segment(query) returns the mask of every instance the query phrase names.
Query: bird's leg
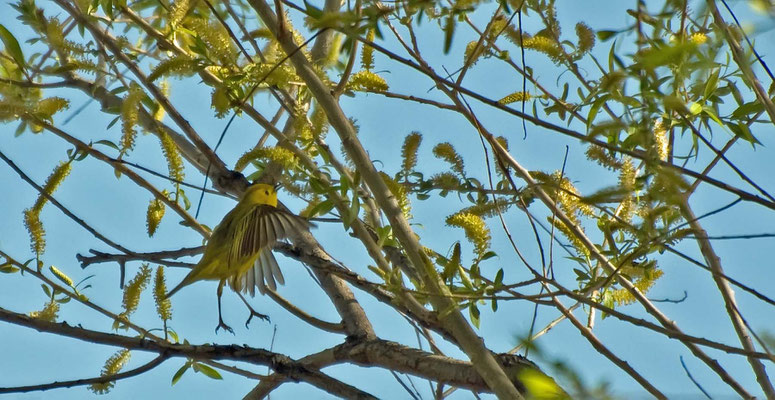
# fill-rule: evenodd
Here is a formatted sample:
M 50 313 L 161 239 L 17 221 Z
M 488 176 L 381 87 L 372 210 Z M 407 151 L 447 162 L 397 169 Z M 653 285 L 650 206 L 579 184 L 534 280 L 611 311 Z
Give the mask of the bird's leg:
M 221 305 L 221 298 L 223 291 L 223 287 L 226 280 L 221 280 L 218 287 L 217 291 L 218 305 L 219 323 L 215 330 L 217 335 L 217 333 L 220 328 L 223 328 L 230 333 L 235 334 L 232 328 L 225 324 L 222 318 Z
M 269 316 L 259 313 L 253 309 L 243 295 L 239 292 L 237 292 L 238 295 L 242 300 L 251 313 L 245 324 L 246 328 L 248 327 L 249 323 L 252 319 L 254 316 L 269 322 L 270 320 Z

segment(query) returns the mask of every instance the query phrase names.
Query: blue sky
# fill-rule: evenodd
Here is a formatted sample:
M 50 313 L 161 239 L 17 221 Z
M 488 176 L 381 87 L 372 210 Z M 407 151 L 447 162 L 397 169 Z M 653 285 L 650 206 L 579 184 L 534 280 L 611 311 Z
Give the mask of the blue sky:
M 484 179 L 482 148 L 476 133 L 461 117 L 444 111 L 430 110 L 374 95 L 361 95 L 343 99 L 343 109 L 357 121 L 362 141 L 373 159 L 379 160 L 390 175 L 399 169 L 402 138 L 413 130 L 424 134 L 420 164 L 426 175 L 447 170 L 447 166 L 430 156 L 432 146 L 450 140 L 463 155 L 470 175 Z M 140 252 L 201 245 L 201 236 L 178 225 L 179 218 L 169 211 L 153 239 L 145 233 L 145 210 L 151 196 L 122 178 L 117 180 L 104 164 L 88 159 L 74 165 L 73 172 L 54 196 L 106 236 Z M 191 343 L 245 344 L 274 350 L 296 358 L 341 343 L 343 337 L 314 331 L 264 297 L 251 300 L 254 307 L 272 317 L 271 324 L 254 320 L 247 330 L 243 323 L 248 314 L 237 297 L 228 291 L 224 296 L 224 317 L 237 334 L 213 333 L 217 320 L 214 282 L 200 282 L 174 296 L 172 327 Z M 0 387 L 94 377 L 115 348 L 93 345 L 0 323 Z M 667 394 L 699 398 L 680 365 L 679 356 L 683 356 L 691 372 L 710 393 L 730 397 L 732 392 L 682 345 L 610 318 L 597 321 L 595 332 L 612 349 Z M 681 304 L 660 303 L 660 308 L 689 333 L 734 345 L 738 343 L 709 275 L 670 255 L 659 258 L 666 275 L 649 294 L 650 298 L 680 298 L 686 290 L 689 298 Z M 493 133 L 509 137 L 513 155 L 530 170 L 552 171 L 561 168 L 565 144 L 570 148 L 566 171 L 582 191 L 592 191 L 614 183 L 602 168 L 591 167 L 578 143 L 529 126 L 527 138 L 522 140 L 521 122 L 486 108 L 474 106 Z M 99 264 L 82 271 L 74 255 L 92 250 L 111 251 L 49 204 L 41 217 L 47 232 L 46 265 L 55 265 L 76 281 L 93 274 L 87 295 L 99 305 L 118 312 L 122 304 L 116 264 Z M 150 373 L 119 382 L 106 399 L 152 398 L 161 395 L 170 398 L 235 398 L 246 394 L 256 383 L 223 371 L 223 382 L 189 372 L 172 388 L 169 381 L 184 359 L 171 359 Z M 590 384 L 608 381 L 617 393 L 630 399 L 643 393 L 638 385 L 599 354 L 565 321 L 537 342 L 546 358 L 567 363 Z M 23 261 L 32 256 L 21 213 L 34 202 L 37 193 L 2 163 L 0 177 L 6 192 L 0 195 L 0 249 Z M 40 184 L 70 148 L 46 132 L 13 137 L 14 124 L 0 126 L 0 149 Z M 775 277 L 769 249 L 774 239 L 714 241 L 728 274 L 767 294 Z M 444 253 L 458 240 L 463 241 L 464 256 L 472 254 L 460 231 L 444 226 L 443 218 L 465 206 L 450 195 L 443 202 L 413 201 L 416 230 L 425 245 Z M 521 302 L 501 303 L 497 316 L 482 306 L 481 333 L 490 348 L 498 352 L 510 350 L 528 331 L 533 305 Z M 226 122 L 212 117 L 207 87 L 192 82 L 173 81 L 172 100 L 210 145 L 215 143 Z M 336 312 L 301 264 L 278 256 L 288 282 L 279 292 L 310 314 L 336 323 Z M 710 235 L 772 232 L 775 216 L 758 206 L 744 203 L 702 221 Z M 754 132 L 764 145 L 755 149 L 742 143 L 729 154 L 736 164 L 771 192 L 775 189 L 771 176 L 773 129 L 758 127 Z M 338 225 L 321 223 L 314 233 L 329 253 L 353 270 L 373 280 L 379 279 L 367 270 L 368 256 Z M 20 313 L 40 309 L 46 298 L 33 276 L 0 275 L 0 306 Z M 384 398 L 402 398 L 407 396 L 387 371 L 338 365 L 324 371 Z M 356 291 L 381 338 L 417 345 L 414 333 L 397 313 Z M 84 141 L 120 137 L 119 123 L 106 132 L 111 116 L 100 113 L 95 102 L 63 128 Z M 607 17 L 612 2 L 591 1 L 571 12 L 560 3 L 560 20 L 573 24 L 580 19 L 597 28 L 620 28 L 629 22 L 619 13 L 621 20 Z M 483 264 L 484 273 L 493 276 L 500 267 L 506 271 L 506 281 L 514 282 L 529 278 L 494 221 L 490 222 L 498 257 Z M 495 99 L 519 89 L 522 82 L 500 79 L 495 64 L 484 61 L 468 75 L 465 82 Z M 394 91 L 442 99 L 438 92 L 424 93 L 432 84 L 377 56 L 377 67 Z M 218 152 L 229 166 L 264 132 L 245 119 L 237 119 Z M 775 311 L 738 290 L 740 307 L 755 330 L 774 330 Z M 112 322 L 72 302 L 62 307 L 59 320 L 109 332 Z M 143 136 L 128 159 L 158 171 L 167 170 L 156 137 Z M 537 261 L 537 252 L 524 214 L 510 213 L 506 221 L 529 260 Z M 751 391 L 758 389 L 745 359 L 707 350 Z M 462 39 L 448 56 L 441 54 L 441 41 L 430 39 L 423 46 L 435 64 L 453 70 L 460 64 Z M 703 186 L 694 199 L 695 213 L 702 214 L 734 200 L 731 196 Z M 200 220 L 213 227 L 235 203 L 217 196 L 206 196 Z M 83 387 L 11 396 L 22 399 L 76 399 L 96 397 Z M 545 85 L 561 87 L 564 78 L 550 79 L 555 69 L 541 56 L 528 52 L 528 62 Z M 275 398 L 326 398 L 323 393 L 307 385 L 287 383 L 275 392 Z M 148 291 L 133 321 L 145 327 L 161 327 Z M 574 287 L 572 264 L 555 248 L 555 265 L 567 287 Z M 1 5 L 0 22 L 15 33 L 20 31 L 8 5 Z M 72 108 L 56 117 L 58 123 L 87 101 L 85 96 L 68 91 Z M 537 327 L 557 317 L 556 310 L 540 308 Z M 128 369 L 153 359 L 153 354 L 134 353 Z M 276 110 L 266 95 L 258 95 L 255 106 L 261 110 Z M 773 44 L 763 42 L 756 48 L 772 63 Z M 718 167 L 711 176 L 721 179 L 736 179 L 726 167 Z M 168 287 L 177 283 L 187 271 L 169 270 Z M 203 178 L 188 167 L 186 181 L 200 185 Z M 290 210 L 298 211 L 304 205 L 281 193 Z M 693 243 L 678 247 L 697 258 L 702 258 Z M 621 309 L 638 317 L 647 317 L 637 305 Z M 701 169 L 710 156 L 703 151 L 693 169 Z M 428 383 L 414 378 L 415 384 L 427 398 Z M 746 5 L 738 2 L 735 10 L 753 19 Z M 128 278 L 134 275 L 141 263 L 128 264 Z M 340 148 L 333 131 L 328 136 L 332 149 Z M 147 177 L 161 188 L 170 188 L 163 180 Z M 464 357 L 456 349 L 446 346 L 449 356 Z M 717 131 L 713 138 L 723 144 L 726 133 Z M 199 194 L 190 188 L 187 193 L 193 201 Z M 244 366 L 259 374 L 267 369 Z M 605 54 L 609 43 L 595 49 Z M 530 31 L 532 21 L 526 18 L 526 30 Z

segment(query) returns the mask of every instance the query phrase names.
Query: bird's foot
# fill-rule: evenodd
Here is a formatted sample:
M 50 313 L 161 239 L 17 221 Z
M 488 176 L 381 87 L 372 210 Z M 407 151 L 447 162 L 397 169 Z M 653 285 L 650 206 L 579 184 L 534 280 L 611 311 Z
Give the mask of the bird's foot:
M 251 308 L 249 307 L 250 312 L 250 316 L 249 317 L 245 323 L 246 329 L 253 317 L 258 317 L 258 318 L 266 321 L 269 322 L 270 320 L 269 316 L 257 312 Z
M 215 329 L 216 334 L 217 334 L 219 329 L 222 328 L 230 333 L 234 335 L 234 332 L 232 328 L 226 324 L 225 324 L 223 320 L 219 316 L 219 323 L 217 327 Z

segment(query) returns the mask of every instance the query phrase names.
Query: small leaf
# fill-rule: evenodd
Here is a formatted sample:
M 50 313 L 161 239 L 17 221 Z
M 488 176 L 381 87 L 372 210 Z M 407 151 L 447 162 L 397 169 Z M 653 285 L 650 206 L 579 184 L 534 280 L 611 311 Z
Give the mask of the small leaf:
M 452 13 L 448 17 L 444 29 L 444 49 L 443 47 L 444 54 L 448 54 L 451 47 L 455 29 L 456 28 L 455 17 Z
M 753 145 L 758 144 L 762 144 L 753 135 L 749 128 L 747 124 L 742 123 L 733 124 L 729 125 L 730 130 L 737 136 L 749 142 Z
M 764 110 L 763 105 L 757 100 L 755 101 L 743 104 L 736 109 L 736 110 L 732 112 L 732 118 L 738 118 L 752 114 L 758 113 Z
M 305 0 L 304 2 L 306 10 L 306 13 L 310 18 L 315 19 L 319 19 L 323 16 L 323 12 L 321 9 L 314 6 L 307 1 Z
M 107 146 L 114 149 L 118 151 L 120 149 L 119 148 L 116 144 L 109 140 L 100 140 L 94 143 L 95 144 L 99 144 Z M 114 122 L 120 118 L 117 117 L 114 121 Z
M 384 280 L 388 279 L 387 278 L 387 276 L 385 272 L 375 266 L 369 265 L 368 268 L 370 270 L 380 277 Z
M 704 90 L 704 98 L 708 100 L 716 90 L 718 85 L 719 75 L 719 69 L 716 69 L 710 76 L 707 81 Z
M 326 200 L 319 203 L 305 214 L 309 218 L 313 218 L 316 216 L 321 215 L 321 216 L 326 214 L 333 209 L 334 205 L 333 200 Z
M 349 228 L 354 221 L 358 218 L 360 210 L 360 200 L 356 193 L 354 196 L 347 214 L 343 219 L 343 221 L 345 228 Z
M 14 266 L 9 263 L 4 263 L 6 264 L 0 265 L 0 273 L 6 273 L 6 274 L 18 272 L 20 270 L 19 268 Z
M 0 38 L 3 42 L 6 50 L 13 58 L 20 69 L 24 69 L 25 65 L 25 59 L 22 51 L 17 40 L 10 31 L 6 29 L 4 25 L 0 24 Z
M 186 362 L 174 375 L 171 382 L 171 385 L 175 385 L 180 379 L 186 371 L 190 368 L 191 364 L 191 362 Z
M 483 254 L 480 260 L 481 261 L 483 261 L 497 256 L 497 253 L 493 251 L 487 251 L 487 252 Z
M 195 371 L 200 372 L 206 376 L 211 378 L 214 379 L 222 380 L 223 379 L 219 372 L 213 368 L 205 364 L 197 363 L 193 366 L 195 366 Z
M 494 280 L 494 287 L 497 288 L 503 285 L 504 270 L 501 268 L 496 274 L 496 276 Z
M 599 40 L 603 41 L 607 41 L 608 40 L 617 34 L 621 32 L 618 31 L 610 30 L 600 30 L 596 32 L 596 34 Z
M 472 324 L 478 329 L 480 326 L 480 313 L 477 306 L 475 302 L 470 302 L 469 305 L 469 315 L 471 319 Z
M 455 273 L 460 267 L 461 250 L 461 246 L 459 242 L 454 245 L 451 258 L 448 260 L 444 266 L 444 269 L 442 273 L 442 278 L 446 280 L 454 277 Z

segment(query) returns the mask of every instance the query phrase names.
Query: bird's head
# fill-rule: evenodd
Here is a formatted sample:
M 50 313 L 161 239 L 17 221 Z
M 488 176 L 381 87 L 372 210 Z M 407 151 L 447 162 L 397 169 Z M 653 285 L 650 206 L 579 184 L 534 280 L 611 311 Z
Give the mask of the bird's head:
M 247 202 L 251 204 L 266 204 L 277 208 L 277 193 L 275 188 L 271 185 L 260 183 L 254 183 L 248 187 L 242 198 L 242 202 Z

